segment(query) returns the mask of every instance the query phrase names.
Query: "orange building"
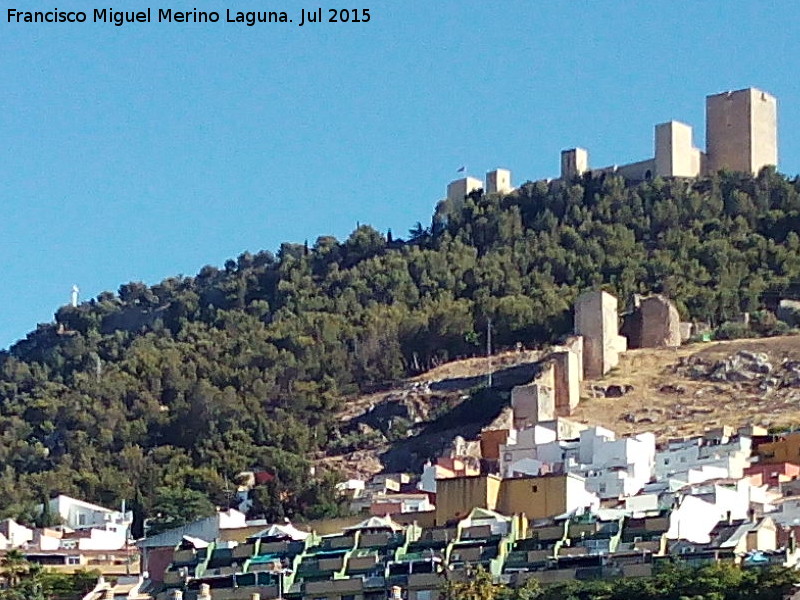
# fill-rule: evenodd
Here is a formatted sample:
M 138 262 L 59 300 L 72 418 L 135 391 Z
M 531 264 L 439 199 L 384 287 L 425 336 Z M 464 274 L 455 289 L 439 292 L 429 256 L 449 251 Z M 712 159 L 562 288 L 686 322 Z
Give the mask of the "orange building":
M 512 431 L 508 429 L 499 429 L 497 430 L 489 430 L 480 432 L 480 445 L 482 458 L 492 460 L 500 460 L 500 446 L 507 444 Z
M 792 432 L 779 437 L 775 442 L 760 444 L 756 449 L 760 462 L 771 464 L 800 462 L 800 432 Z
M 800 465 L 787 462 L 781 463 L 758 463 L 749 467 L 744 470 L 744 475 L 750 478 L 752 485 L 760 486 L 766 484 L 772 487 L 776 487 L 784 483 L 800 478 Z

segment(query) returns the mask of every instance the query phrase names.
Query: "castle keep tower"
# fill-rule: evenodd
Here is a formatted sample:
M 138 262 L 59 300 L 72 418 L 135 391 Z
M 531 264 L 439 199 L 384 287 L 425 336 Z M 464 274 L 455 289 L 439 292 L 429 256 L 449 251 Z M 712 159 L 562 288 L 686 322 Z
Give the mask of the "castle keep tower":
M 778 161 L 777 148 L 777 100 L 769 94 L 753 87 L 741 90 L 708 96 L 706 100 L 706 123 L 707 171 L 712 173 L 724 168 L 731 170 L 757 174 L 762 167 L 769 165 L 777 166 Z

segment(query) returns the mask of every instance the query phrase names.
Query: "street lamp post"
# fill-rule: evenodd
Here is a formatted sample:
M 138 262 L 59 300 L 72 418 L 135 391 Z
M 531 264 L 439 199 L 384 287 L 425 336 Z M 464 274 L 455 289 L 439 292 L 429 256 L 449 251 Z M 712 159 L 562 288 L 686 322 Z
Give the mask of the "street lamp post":
M 284 576 L 292 574 L 294 572 L 288 568 L 283 568 L 275 571 L 278 577 L 277 585 L 278 589 L 277 600 L 283 600 L 283 595 L 284 591 L 283 580 Z

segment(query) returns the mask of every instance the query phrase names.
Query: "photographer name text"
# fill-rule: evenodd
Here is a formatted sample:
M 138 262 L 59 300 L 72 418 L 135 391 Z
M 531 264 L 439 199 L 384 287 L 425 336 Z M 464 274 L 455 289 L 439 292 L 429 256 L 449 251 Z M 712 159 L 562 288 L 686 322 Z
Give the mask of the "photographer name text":
M 47 11 L 27 11 L 10 8 L 6 10 L 7 23 L 15 24 L 106 23 L 118 27 L 131 24 L 146 23 L 192 24 L 197 23 L 224 23 L 251 26 L 262 24 L 293 24 L 300 27 L 327 23 L 331 24 L 368 23 L 372 18 L 369 8 L 328 8 L 316 7 L 293 12 L 281 11 L 244 11 L 228 9 L 220 11 L 203 11 L 195 9 L 190 11 L 179 11 L 168 8 L 151 8 L 135 11 L 121 11 L 110 8 L 97 8 L 90 11 L 74 11 L 54 9 Z

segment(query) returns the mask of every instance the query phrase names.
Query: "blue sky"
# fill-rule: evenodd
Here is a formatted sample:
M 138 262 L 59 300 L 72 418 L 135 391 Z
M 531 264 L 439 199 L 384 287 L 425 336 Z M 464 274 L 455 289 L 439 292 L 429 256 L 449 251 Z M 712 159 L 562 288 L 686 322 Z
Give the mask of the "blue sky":
M 344 239 L 359 221 L 402 236 L 416 221 L 428 222 L 434 206 L 462 164 L 476 177 L 499 165 L 513 170 L 514 184 L 557 175 L 560 149 L 580 145 L 588 148 L 594 167 L 651 157 L 653 124 L 674 118 L 694 125 L 696 146 L 704 147 L 704 95 L 754 85 L 778 96 L 781 171 L 800 173 L 800 87 L 797 46 L 800 33 L 795 2 L 665 2 L 421 1 L 364 0 L 344 4 L 371 9 L 371 23 L 310 25 L 150 24 L 19 25 L 6 23 L 6 2 L 0 15 L 0 199 L 4 208 L 0 224 L 3 284 L 0 290 L 0 347 L 7 347 L 68 302 L 71 286 L 77 282 L 85 299 L 129 281 L 157 282 L 175 274 L 194 275 L 204 264 L 220 265 L 244 251 L 275 250 L 282 241 L 312 241 L 326 233 Z M 292 15 L 321 5 L 285 1 L 232 0 L 231 10 L 284 9 Z M 115 9 L 171 8 L 225 11 L 226 5 L 207 1 L 156 4 L 127 0 Z M 27 10 L 105 8 L 84 0 L 33 1 L 24 3 Z

